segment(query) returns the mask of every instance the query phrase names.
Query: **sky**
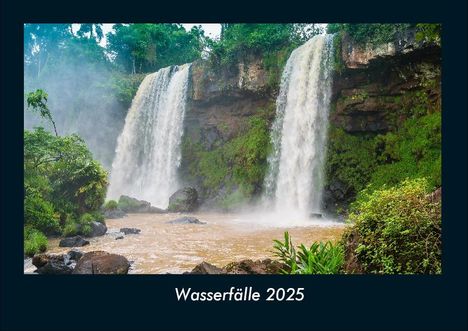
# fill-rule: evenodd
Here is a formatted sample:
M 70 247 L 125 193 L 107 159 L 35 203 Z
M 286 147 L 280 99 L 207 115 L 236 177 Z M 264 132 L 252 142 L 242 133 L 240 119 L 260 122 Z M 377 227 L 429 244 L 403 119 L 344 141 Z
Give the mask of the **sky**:
M 221 29 L 221 25 L 217 23 L 193 23 L 195 24 L 182 23 L 183 27 L 188 31 L 194 26 L 197 25 L 201 25 L 203 30 L 204 30 L 206 35 L 213 39 L 218 39 L 220 35 Z M 112 31 L 112 27 L 114 23 L 103 23 L 102 27 L 105 36 L 108 32 Z M 105 47 L 106 43 L 106 39 L 105 37 L 101 40 L 100 45 Z M 78 24 L 74 24 L 74 29 L 77 29 Z

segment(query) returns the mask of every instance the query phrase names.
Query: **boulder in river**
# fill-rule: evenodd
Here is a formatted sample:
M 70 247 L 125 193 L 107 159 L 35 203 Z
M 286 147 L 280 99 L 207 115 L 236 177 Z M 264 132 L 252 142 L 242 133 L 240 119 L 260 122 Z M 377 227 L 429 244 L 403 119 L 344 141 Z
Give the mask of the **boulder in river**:
M 90 237 L 95 237 L 104 235 L 107 231 L 107 226 L 103 223 L 95 221 L 94 221 L 90 223 L 91 228 L 91 232 L 86 236 Z
M 82 257 L 84 253 L 81 251 L 76 249 L 72 249 L 67 253 L 70 259 L 73 260 L 77 261 Z
M 118 208 L 124 212 L 129 213 L 164 213 L 165 211 L 156 207 L 152 206 L 149 202 L 143 200 L 139 200 L 125 195 L 122 195 L 119 199 L 118 204 Z
M 238 261 L 240 262 L 232 262 L 227 265 L 222 269 L 228 274 L 280 274 L 281 270 L 285 268 L 285 265 L 278 261 L 266 258 L 268 259 L 254 261 L 249 259 Z
M 204 222 L 202 222 L 198 219 L 194 217 L 186 216 L 184 216 L 179 218 L 166 222 L 172 224 L 207 224 Z
M 140 229 L 134 228 L 121 228 L 119 231 L 124 234 L 126 235 L 131 234 L 138 234 L 142 231 Z
M 175 193 L 170 196 L 169 200 L 169 204 L 168 211 L 177 212 L 189 212 L 195 210 L 198 206 L 198 193 L 196 189 L 192 187 L 186 187 L 176 191 Z
M 123 256 L 102 251 L 93 251 L 84 254 L 81 259 L 77 263 L 75 269 L 73 270 L 73 274 L 127 274 L 130 267 L 129 261 Z
M 225 274 L 226 272 L 224 270 L 204 261 L 203 262 L 194 267 L 194 268 L 191 272 L 187 272 L 184 274 Z
M 61 240 L 60 239 L 59 246 L 60 247 L 77 247 L 84 246 L 89 244 L 89 242 L 90 241 L 86 240 L 80 236 L 74 236 L 72 237 L 68 237 Z
M 32 258 L 32 264 L 37 268 L 36 272 L 40 274 L 71 274 L 76 263 L 81 257 L 83 253 L 77 250 L 72 250 L 66 254 L 51 254 L 47 253 L 37 254 Z

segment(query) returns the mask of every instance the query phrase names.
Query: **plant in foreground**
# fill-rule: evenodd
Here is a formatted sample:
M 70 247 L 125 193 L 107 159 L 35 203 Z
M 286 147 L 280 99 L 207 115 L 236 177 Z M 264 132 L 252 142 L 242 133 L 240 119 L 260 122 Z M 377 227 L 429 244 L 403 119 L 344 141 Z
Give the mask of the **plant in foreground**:
M 288 268 L 283 269 L 283 273 L 290 274 L 335 274 L 339 272 L 344 261 L 344 253 L 342 247 L 329 241 L 325 242 L 315 242 L 308 248 L 303 244 L 299 245 L 296 250 L 288 233 L 287 230 L 284 234 L 284 241 L 274 240 L 274 253 Z

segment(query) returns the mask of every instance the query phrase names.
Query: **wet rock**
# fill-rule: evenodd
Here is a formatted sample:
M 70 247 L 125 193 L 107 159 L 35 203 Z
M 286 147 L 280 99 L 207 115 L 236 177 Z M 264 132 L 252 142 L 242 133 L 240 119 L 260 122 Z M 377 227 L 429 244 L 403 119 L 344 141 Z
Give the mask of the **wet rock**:
M 204 222 L 202 222 L 198 219 L 194 217 L 184 216 L 185 217 L 181 217 L 174 220 L 169 221 L 166 223 L 175 224 L 207 224 Z
M 169 199 L 169 204 L 168 211 L 177 212 L 189 212 L 195 210 L 198 206 L 198 193 L 196 189 L 191 187 L 185 187 L 175 192 Z
M 118 204 L 118 208 L 124 212 L 129 213 L 164 213 L 165 211 L 156 207 L 152 206 L 149 202 L 143 200 L 139 200 L 125 195 L 122 195 L 119 199 Z
M 285 268 L 285 265 L 277 261 L 269 259 L 259 260 L 255 261 L 248 259 L 237 262 L 233 262 L 227 265 L 223 269 L 228 274 L 280 274 L 281 270 Z
M 115 237 L 115 240 L 119 240 L 124 238 L 124 236 L 123 235 L 119 235 Z
M 73 274 L 127 274 L 130 267 L 129 261 L 123 256 L 102 251 L 93 251 L 84 254 L 82 258 L 78 261 L 74 270 L 73 269 Z
M 131 234 L 138 234 L 142 231 L 140 229 L 134 228 L 122 228 L 121 227 L 120 232 L 126 235 Z
M 71 260 L 69 254 L 48 254 L 45 253 L 41 254 L 36 254 L 32 259 L 32 264 L 37 267 L 36 272 L 40 274 L 71 274 L 73 270 L 74 264 L 74 260 Z
M 183 274 L 225 274 L 226 272 L 221 268 L 219 268 L 215 266 L 204 261 L 203 262 L 199 264 L 190 272 L 186 272 Z
M 95 237 L 104 235 L 107 231 L 107 226 L 103 223 L 95 221 L 94 221 L 90 223 L 91 229 L 91 233 L 87 236 L 90 237 Z
M 72 237 L 68 237 L 61 240 L 60 239 L 59 246 L 60 247 L 77 247 L 84 246 L 89 244 L 89 241 L 84 239 L 80 236 L 76 236 Z
M 70 260 L 74 260 L 77 261 L 82 257 L 84 253 L 81 251 L 76 249 L 72 249 L 67 253 L 70 259 Z
M 322 214 L 320 213 L 310 213 L 309 217 L 312 218 L 322 218 Z

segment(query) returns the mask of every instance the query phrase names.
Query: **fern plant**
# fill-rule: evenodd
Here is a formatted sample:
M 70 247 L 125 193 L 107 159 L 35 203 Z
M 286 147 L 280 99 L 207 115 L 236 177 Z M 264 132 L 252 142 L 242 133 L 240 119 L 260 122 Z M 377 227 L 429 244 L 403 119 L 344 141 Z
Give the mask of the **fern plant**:
M 335 274 L 339 272 L 344 261 L 344 253 L 342 247 L 338 244 L 334 244 L 330 241 L 324 242 L 315 242 L 308 248 L 303 244 L 299 245 L 296 251 L 289 234 L 286 230 L 284 234 L 284 241 L 274 240 L 274 254 L 280 261 L 284 263 L 286 267 L 281 271 L 286 274 Z

